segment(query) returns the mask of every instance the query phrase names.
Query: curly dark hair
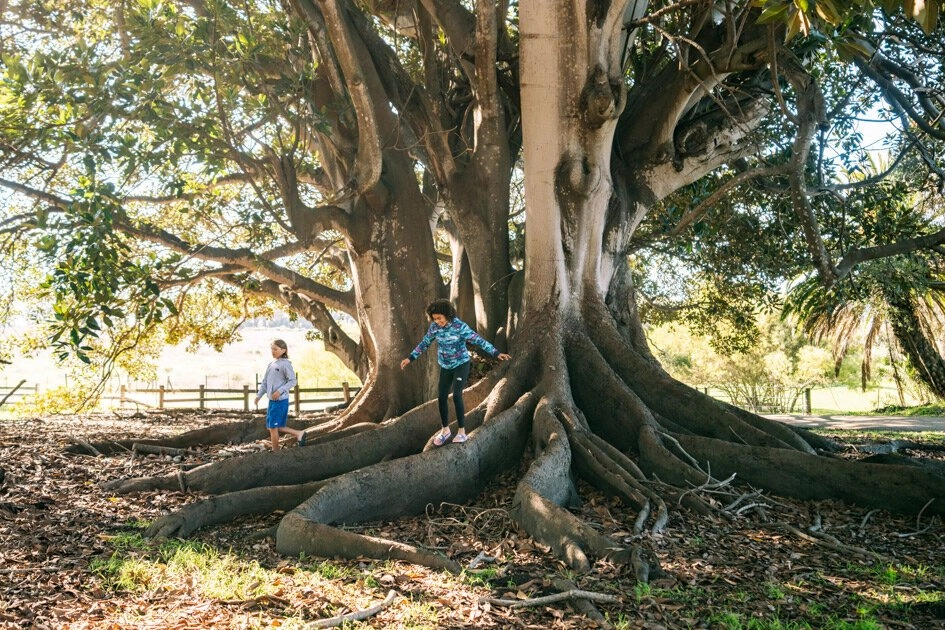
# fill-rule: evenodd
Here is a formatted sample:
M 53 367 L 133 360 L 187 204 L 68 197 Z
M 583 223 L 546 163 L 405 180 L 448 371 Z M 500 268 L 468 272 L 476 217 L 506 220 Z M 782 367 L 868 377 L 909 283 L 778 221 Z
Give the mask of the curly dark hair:
M 439 299 L 432 302 L 427 306 L 426 311 L 427 315 L 432 319 L 433 314 L 439 314 L 444 316 L 451 321 L 456 317 L 456 311 L 452 303 L 447 299 Z

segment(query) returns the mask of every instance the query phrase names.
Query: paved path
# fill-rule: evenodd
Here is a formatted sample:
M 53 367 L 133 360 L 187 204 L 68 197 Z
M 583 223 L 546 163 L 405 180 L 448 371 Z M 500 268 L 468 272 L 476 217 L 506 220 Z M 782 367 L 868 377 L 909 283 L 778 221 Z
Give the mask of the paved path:
M 766 414 L 765 417 L 781 421 L 790 424 L 807 428 L 847 429 L 866 430 L 877 429 L 893 431 L 932 431 L 945 432 L 945 417 L 928 417 L 884 416 L 880 415 L 872 416 L 829 415 L 777 414 L 770 415 Z

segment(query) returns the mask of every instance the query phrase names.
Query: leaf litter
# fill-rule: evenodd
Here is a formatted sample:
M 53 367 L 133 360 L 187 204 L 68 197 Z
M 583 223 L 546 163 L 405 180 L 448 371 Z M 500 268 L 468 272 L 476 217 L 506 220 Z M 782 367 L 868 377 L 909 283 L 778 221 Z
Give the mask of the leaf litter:
M 198 531 L 190 540 L 242 567 L 258 568 L 261 577 L 239 589 L 245 597 L 216 596 L 199 574 L 171 574 L 157 542 L 126 550 L 122 541 L 141 532 L 148 522 L 200 497 L 179 492 L 158 491 L 112 496 L 99 484 L 121 476 L 150 476 L 266 447 L 264 443 L 191 449 L 182 457 L 126 454 L 108 457 L 76 456 L 62 450 L 71 442 L 164 437 L 245 415 L 195 411 L 48 417 L 0 421 L 0 628 L 85 629 L 303 628 L 323 619 L 370 608 L 394 590 L 399 598 L 363 621 L 346 622 L 345 628 L 745 628 L 753 621 L 816 628 L 870 621 L 883 628 L 945 628 L 945 530 L 939 517 L 910 517 L 829 502 L 799 502 L 757 493 L 750 501 L 755 507 L 728 517 L 708 518 L 677 508 L 663 533 L 633 536 L 634 511 L 578 482 L 585 501 L 574 513 L 619 544 L 638 543 L 646 547 L 668 575 L 643 586 L 635 583 L 632 568 L 598 560 L 589 574 L 577 575 L 516 527 L 509 514 L 519 470 L 500 477 L 474 503 L 430 506 L 425 514 L 397 521 L 361 524 L 351 529 L 439 550 L 470 568 L 459 577 L 402 562 L 350 561 L 284 557 L 276 553 L 271 533 L 281 515 L 248 518 Z M 139 576 L 135 586 L 116 583 L 102 568 L 113 558 L 148 560 L 156 576 Z M 607 596 L 589 609 L 571 598 L 532 607 L 531 600 L 558 594 L 568 587 Z M 922 450 L 912 452 L 942 461 L 941 443 Z M 490 604 L 489 600 L 520 600 L 521 608 Z M 852 446 L 844 456 L 858 456 Z

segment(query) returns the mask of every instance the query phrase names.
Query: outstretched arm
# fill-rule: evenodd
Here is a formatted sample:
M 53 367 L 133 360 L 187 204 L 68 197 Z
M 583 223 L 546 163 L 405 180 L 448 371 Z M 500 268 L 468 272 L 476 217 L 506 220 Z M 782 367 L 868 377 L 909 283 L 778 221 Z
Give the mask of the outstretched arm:
M 463 330 L 463 334 L 467 342 L 471 343 L 480 347 L 490 356 L 502 360 L 507 360 L 511 358 L 509 354 L 502 353 L 486 340 L 464 323 L 465 329 Z
M 410 363 L 418 358 L 432 343 L 435 338 L 432 330 L 428 330 L 420 342 L 407 358 L 402 360 L 400 366 L 402 370 Z

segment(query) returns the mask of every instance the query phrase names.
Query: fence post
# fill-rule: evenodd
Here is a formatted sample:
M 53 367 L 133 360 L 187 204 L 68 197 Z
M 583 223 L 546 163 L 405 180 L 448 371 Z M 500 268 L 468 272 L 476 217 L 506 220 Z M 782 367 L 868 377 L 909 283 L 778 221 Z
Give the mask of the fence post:
M 347 381 L 343 381 L 342 383 L 343 395 L 345 403 L 348 404 L 350 403 L 351 399 L 349 387 L 349 383 Z
M 22 379 L 16 386 L 11 389 L 11 391 L 6 394 L 0 402 L 0 407 L 26 382 L 26 379 Z M 37 386 L 37 393 L 38 391 L 38 384 Z
M 296 416 L 300 415 L 300 388 L 297 382 L 293 389 L 294 399 L 294 407 Z
M 249 386 L 244 384 L 243 389 L 244 412 L 249 412 Z
M 805 392 L 805 413 L 808 415 L 812 413 L 811 394 L 811 389 L 806 387 Z
M 120 407 L 123 407 L 125 402 L 126 402 L 126 387 L 123 383 L 120 387 Z
M 200 384 L 199 387 L 199 408 L 204 410 L 205 406 L 205 384 Z
M 159 396 L 158 409 L 164 409 L 165 401 L 165 386 L 160 384 L 159 389 Z

